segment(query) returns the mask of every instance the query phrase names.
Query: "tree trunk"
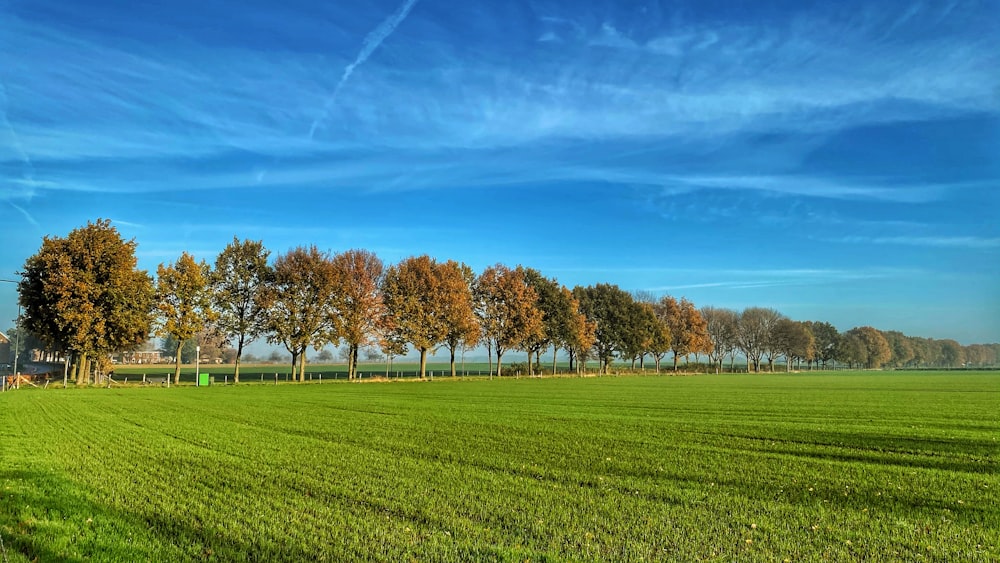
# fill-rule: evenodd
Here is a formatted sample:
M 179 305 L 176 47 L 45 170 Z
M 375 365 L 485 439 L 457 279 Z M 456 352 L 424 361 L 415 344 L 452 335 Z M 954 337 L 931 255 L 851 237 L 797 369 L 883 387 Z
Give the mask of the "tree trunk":
M 427 348 L 420 348 L 419 351 L 420 351 L 419 374 L 420 379 L 425 379 L 426 373 L 426 358 Z
M 502 373 L 501 365 L 502 363 L 502 355 L 503 353 L 498 345 L 496 352 L 496 371 L 497 377 L 501 377 Z
M 307 361 L 307 357 L 306 352 L 307 348 L 303 347 L 300 354 L 299 363 L 299 367 L 298 382 L 305 382 L 305 369 Z
M 455 352 L 455 348 L 451 346 L 450 351 L 450 371 L 451 377 L 456 377 L 456 371 Z
M 298 350 L 290 351 L 291 357 L 291 373 L 290 375 L 292 380 L 294 380 L 296 376 L 297 372 L 298 358 Z
M 68 382 L 69 356 L 65 354 L 63 360 L 64 366 L 64 389 L 68 387 Z
M 237 355 L 235 361 L 234 377 L 233 381 L 235 385 L 239 383 L 239 374 L 240 362 L 242 353 L 244 346 L 244 336 L 241 334 L 238 340 Z
M 541 349 L 540 348 L 536 350 L 535 355 L 535 367 L 539 370 L 538 373 L 539 377 L 541 374 L 540 357 L 541 353 Z
M 552 372 L 553 376 L 557 374 L 557 358 L 558 348 L 554 343 L 553 348 L 553 355 Z
M 673 355 L 673 371 L 676 373 L 678 370 L 678 356 L 676 352 L 676 350 Z
M 179 384 L 179 381 L 181 369 L 181 349 L 183 342 L 180 338 L 178 341 L 175 353 L 175 364 L 174 383 L 175 385 Z
M 569 349 L 568 347 L 569 365 L 569 369 L 571 373 L 574 372 L 575 362 L 575 355 L 574 351 L 571 346 Z M 579 372 L 578 368 L 576 371 Z
M 487 350 L 487 354 L 489 366 L 488 372 L 491 379 L 492 379 L 493 375 L 492 348 L 489 340 L 487 338 L 486 344 Z

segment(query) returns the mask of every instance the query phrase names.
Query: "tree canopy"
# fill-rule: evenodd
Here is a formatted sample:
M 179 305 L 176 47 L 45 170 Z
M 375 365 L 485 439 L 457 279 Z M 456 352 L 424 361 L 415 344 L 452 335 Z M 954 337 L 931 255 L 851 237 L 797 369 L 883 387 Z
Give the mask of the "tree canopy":
M 174 384 L 179 383 L 181 367 L 181 345 L 205 328 L 215 317 L 212 307 L 212 294 L 210 290 L 210 268 L 205 261 L 197 262 L 185 250 L 174 264 L 160 264 L 157 271 L 156 304 L 161 321 L 158 331 L 160 335 L 173 337 L 176 342 Z
M 235 237 L 218 256 L 210 278 L 213 307 L 218 314 L 217 324 L 221 333 L 236 343 L 234 382 L 239 383 L 240 362 L 245 344 L 263 335 L 267 327 L 267 316 L 263 296 L 267 284 L 270 280 L 271 270 L 267 262 L 269 254 L 261 241 L 239 240 Z
M 77 384 L 86 383 L 88 374 L 88 358 L 102 357 L 142 344 L 150 334 L 153 317 L 153 283 L 147 272 L 137 269 L 134 240 L 125 241 L 108 220 L 99 220 L 70 232 L 67 237 L 44 237 L 40 251 L 27 259 L 19 286 L 19 301 L 23 305 L 23 326 L 51 347 L 73 353 L 77 358 L 74 366 Z

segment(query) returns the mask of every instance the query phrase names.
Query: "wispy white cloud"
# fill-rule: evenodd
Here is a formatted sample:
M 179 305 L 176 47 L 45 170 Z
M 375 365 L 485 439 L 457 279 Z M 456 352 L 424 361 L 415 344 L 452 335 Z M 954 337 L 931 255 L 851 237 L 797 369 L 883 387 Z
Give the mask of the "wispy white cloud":
M 1000 248 L 1000 237 L 954 236 L 886 236 L 876 237 L 848 236 L 832 241 L 853 244 L 873 244 L 896 245 L 942 248 L 957 248 L 991 250 Z
M 645 289 L 659 293 L 669 293 L 692 289 L 731 289 L 735 290 L 758 289 L 793 286 L 830 285 L 846 284 L 869 280 L 897 279 L 912 275 L 914 271 L 884 268 L 849 270 L 839 269 L 765 269 L 755 270 L 749 269 L 727 270 L 723 269 L 711 271 L 703 270 L 676 270 L 665 274 L 679 281 Z
M 39 226 L 38 222 L 26 208 L 18 203 L 28 201 L 34 196 L 38 184 L 35 179 L 35 170 L 33 162 L 25 149 L 18 133 L 9 119 L 8 112 L 9 103 L 5 81 L 0 77 L 0 120 L 3 124 L 7 139 L 7 145 L 13 149 L 14 159 L 19 161 L 22 166 L 21 177 L 7 177 L 0 181 L 0 197 L 4 200 L 33 226 Z M 5 160 L 0 152 L 0 165 Z
M 110 219 L 111 222 L 116 225 L 120 225 L 126 227 L 138 229 L 144 228 L 143 224 L 127 221 L 119 219 Z
M 368 58 L 407 16 L 415 0 L 406 3 L 367 37 L 357 58 L 345 67 L 331 95 L 316 78 L 333 70 L 323 58 L 278 50 L 267 52 L 184 45 L 170 53 L 149 51 L 145 46 L 103 43 L 13 19 L 3 48 L 13 62 L 8 72 L 38 96 L 18 101 L 61 124 L 57 135 L 48 125 L 29 123 L 24 136 L 40 155 L 73 158 L 209 153 L 231 147 L 274 154 L 297 153 L 370 143 L 393 148 L 510 146 L 552 138 L 587 139 L 662 137 L 718 137 L 749 130 L 828 131 L 868 123 L 927 117 L 956 111 L 997 110 L 995 91 L 1000 82 L 983 74 L 995 59 L 996 41 L 936 38 L 903 43 L 879 43 L 867 27 L 828 30 L 822 18 L 764 31 L 733 25 L 683 27 L 641 43 L 609 24 L 580 39 L 567 31 L 565 41 L 541 50 L 534 65 L 512 66 L 488 59 L 472 58 L 445 40 L 414 55 L 419 64 L 407 69 Z M 295 131 L 303 121 L 333 129 L 314 145 Z M 366 80 L 346 92 L 341 88 L 359 64 L 366 64 Z M 596 44 L 616 45 L 621 54 L 595 52 Z M 75 92 L 73 100 L 57 94 L 68 88 Z M 325 107 L 319 118 L 309 108 Z

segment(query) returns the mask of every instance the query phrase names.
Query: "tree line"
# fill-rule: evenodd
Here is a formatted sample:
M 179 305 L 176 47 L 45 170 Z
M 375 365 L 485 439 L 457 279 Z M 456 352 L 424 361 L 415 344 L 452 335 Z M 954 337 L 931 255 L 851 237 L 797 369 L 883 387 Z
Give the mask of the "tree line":
M 792 366 L 826 367 L 831 361 L 854 367 L 988 365 L 997 364 L 1000 344 L 963 346 L 952 340 L 931 340 L 859 326 L 841 334 L 830 323 L 792 320 L 773 309 L 752 306 L 741 311 L 712 307 L 697 308 L 688 299 L 626 291 L 611 283 L 569 288 L 531 268 L 496 264 L 476 273 L 467 264 L 421 255 L 387 265 L 371 251 L 357 249 L 336 253 L 320 251 L 315 245 L 297 247 L 273 258 L 261 241 L 233 239 L 210 264 L 183 252 L 174 262 L 159 264 L 155 278 L 137 267 L 135 239 L 125 241 L 108 220 L 98 220 L 61 237 L 45 236 L 38 252 L 26 260 L 18 290 L 24 328 L 51 350 L 64 352 L 67 370 L 78 384 L 87 384 L 91 373 L 102 374 L 111 354 L 138 347 L 154 334 L 174 346 L 174 382 L 180 381 L 181 348 L 197 335 L 209 334 L 234 346 L 234 381 L 238 382 L 244 346 L 259 337 L 288 350 L 295 379 L 304 381 L 309 348 L 318 351 L 331 344 L 345 346 L 349 379 L 356 377 L 359 349 L 376 346 L 389 360 L 413 350 L 419 353 L 419 375 L 424 378 L 428 353 L 446 348 L 454 376 L 457 352 L 482 345 L 488 353 L 491 374 L 501 375 L 504 355 L 513 350 L 528 353 L 527 374 L 543 369 L 541 355 L 551 351 L 553 373 L 561 350 L 569 359 L 571 371 L 594 359 L 605 374 L 616 360 L 643 367 L 650 360 L 659 372 L 662 360 L 670 353 L 675 371 L 680 358 L 704 354 L 719 372 L 727 359 L 732 370 L 738 355 L 746 358 L 746 371 L 774 370 L 776 360 Z

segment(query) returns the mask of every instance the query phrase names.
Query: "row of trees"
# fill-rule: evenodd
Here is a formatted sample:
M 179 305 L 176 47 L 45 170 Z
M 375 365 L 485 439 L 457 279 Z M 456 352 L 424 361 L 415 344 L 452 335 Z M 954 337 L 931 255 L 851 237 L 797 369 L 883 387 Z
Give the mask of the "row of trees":
M 359 350 L 373 346 L 390 358 L 408 353 L 410 347 L 419 353 L 421 378 L 425 372 L 428 352 L 447 348 L 454 375 L 456 353 L 479 345 L 487 348 L 491 373 L 501 374 L 504 354 L 512 350 L 527 352 L 529 374 L 541 365 L 541 355 L 551 349 L 554 370 L 560 349 L 569 357 L 571 369 L 590 359 L 597 359 L 604 373 L 615 359 L 641 365 L 652 359 L 658 372 L 663 358 L 672 353 L 675 371 L 680 357 L 704 354 L 720 369 L 728 356 L 732 368 L 737 354 L 747 357 L 747 370 L 759 371 L 764 361 L 773 371 L 775 361 L 783 358 L 788 369 L 795 363 L 826 365 L 830 360 L 858 366 L 953 364 L 967 359 L 985 364 L 996 362 L 997 346 L 962 347 L 953 341 L 932 341 L 861 326 L 841 334 L 829 323 L 792 321 L 773 309 L 753 307 L 740 311 L 710 307 L 699 310 L 689 300 L 627 292 L 610 283 L 570 289 L 532 269 L 494 265 L 477 274 L 466 264 L 418 255 L 388 266 L 367 249 L 331 254 L 312 246 L 295 248 L 273 259 L 260 241 L 233 239 L 211 265 L 184 252 L 175 262 L 158 266 L 156 280 L 136 267 L 135 241 L 124 241 L 109 221 L 101 220 L 73 231 L 65 238 L 45 237 L 41 249 L 26 261 L 19 289 L 25 327 L 51 348 L 73 356 L 73 378 L 84 384 L 94 362 L 99 373 L 110 354 L 137 347 L 154 333 L 174 347 L 175 380 L 179 379 L 183 345 L 196 337 L 233 344 L 236 382 L 245 344 L 262 337 L 287 349 L 297 379 L 304 380 L 308 350 L 344 343 L 350 379 L 356 376 Z

